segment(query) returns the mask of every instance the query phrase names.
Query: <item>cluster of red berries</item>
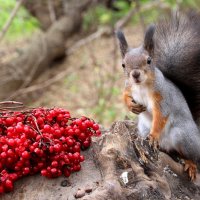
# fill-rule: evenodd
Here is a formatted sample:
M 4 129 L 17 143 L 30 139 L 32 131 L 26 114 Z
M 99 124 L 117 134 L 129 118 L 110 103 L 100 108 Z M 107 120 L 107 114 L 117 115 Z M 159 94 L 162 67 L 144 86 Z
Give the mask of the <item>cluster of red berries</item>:
M 84 156 L 80 154 L 80 150 L 83 150 L 89 147 L 91 142 L 91 136 L 99 136 L 101 133 L 98 124 L 86 117 L 76 118 L 71 118 L 70 113 L 64 109 L 56 108 L 50 109 L 38 108 L 24 112 L 1 112 L 0 115 L 0 193 L 8 192 L 13 190 L 13 183 L 21 177 L 34 174 L 40 172 L 42 176 L 50 178 L 61 176 L 63 173 L 67 178 L 73 172 L 79 171 L 81 168 L 80 162 L 84 161 Z

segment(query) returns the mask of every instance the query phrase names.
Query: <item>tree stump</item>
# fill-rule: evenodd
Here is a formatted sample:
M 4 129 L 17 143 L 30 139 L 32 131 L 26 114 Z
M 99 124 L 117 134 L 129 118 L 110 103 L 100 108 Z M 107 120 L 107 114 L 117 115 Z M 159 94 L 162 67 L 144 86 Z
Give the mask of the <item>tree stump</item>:
M 117 199 L 121 200 L 126 199 L 153 199 L 151 200 L 160 199 L 200 199 L 199 174 L 197 176 L 196 185 L 189 180 L 186 172 L 184 172 L 183 165 L 176 162 L 168 155 L 159 151 L 155 152 L 149 145 L 148 141 L 138 137 L 135 122 L 127 121 L 120 121 L 114 123 L 109 131 L 108 131 L 100 138 L 95 141 L 93 145 L 99 165 L 100 170 L 102 171 L 103 179 L 101 186 L 95 190 L 92 194 L 84 198 L 84 200 Z

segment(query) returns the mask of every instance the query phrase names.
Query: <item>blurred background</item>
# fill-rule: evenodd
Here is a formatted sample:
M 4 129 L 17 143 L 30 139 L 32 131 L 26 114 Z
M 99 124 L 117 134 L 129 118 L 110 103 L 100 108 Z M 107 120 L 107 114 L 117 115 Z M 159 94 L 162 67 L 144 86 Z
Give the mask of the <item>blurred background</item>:
M 71 111 L 72 116 L 78 116 L 85 115 L 91 117 L 105 126 L 109 126 L 114 120 L 122 120 L 127 115 L 134 119 L 134 114 L 129 113 L 123 104 L 122 99 L 122 93 L 124 86 L 124 82 L 123 71 L 121 67 L 121 58 L 114 32 L 117 29 L 123 29 L 130 45 L 137 46 L 142 43 L 144 31 L 149 24 L 168 15 L 174 10 L 186 11 L 190 9 L 200 10 L 200 0 L 80 0 L 0 0 L 0 101 L 13 100 L 24 102 L 28 107 L 62 107 Z

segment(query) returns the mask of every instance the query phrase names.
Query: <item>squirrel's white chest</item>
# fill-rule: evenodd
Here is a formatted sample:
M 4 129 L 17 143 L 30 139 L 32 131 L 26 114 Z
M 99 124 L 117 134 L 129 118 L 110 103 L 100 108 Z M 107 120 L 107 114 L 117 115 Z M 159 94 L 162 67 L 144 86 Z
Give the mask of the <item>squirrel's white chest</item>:
M 152 109 L 152 99 L 150 97 L 150 93 L 149 88 L 145 87 L 146 86 L 135 85 L 131 87 L 132 91 L 132 96 L 136 103 L 140 104 L 146 107 L 147 109 L 147 110 L 151 111 Z

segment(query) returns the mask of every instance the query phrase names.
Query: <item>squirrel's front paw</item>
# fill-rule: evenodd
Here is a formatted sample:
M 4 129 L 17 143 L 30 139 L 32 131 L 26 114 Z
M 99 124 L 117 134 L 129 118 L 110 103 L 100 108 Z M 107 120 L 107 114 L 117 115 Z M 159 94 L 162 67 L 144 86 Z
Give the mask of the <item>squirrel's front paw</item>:
M 140 114 L 140 113 L 145 111 L 147 109 L 143 106 L 138 104 L 134 101 L 132 96 L 131 94 L 131 90 L 130 88 L 126 88 L 124 91 L 123 96 L 124 102 L 126 106 L 127 106 L 130 111 L 136 114 Z
M 131 98 L 127 98 L 126 104 L 127 104 L 128 109 L 132 112 L 136 114 L 140 114 L 140 113 L 145 111 L 147 109 L 142 105 L 138 104 Z
M 158 149 L 159 145 L 159 138 L 155 136 L 157 135 L 150 133 L 148 137 L 150 146 L 153 147 L 154 150 L 156 151 Z
M 134 99 L 133 101 L 132 99 L 132 103 L 129 110 L 130 110 L 134 113 L 136 114 L 140 114 L 142 112 L 146 111 L 146 108 L 142 105 L 135 103 Z

